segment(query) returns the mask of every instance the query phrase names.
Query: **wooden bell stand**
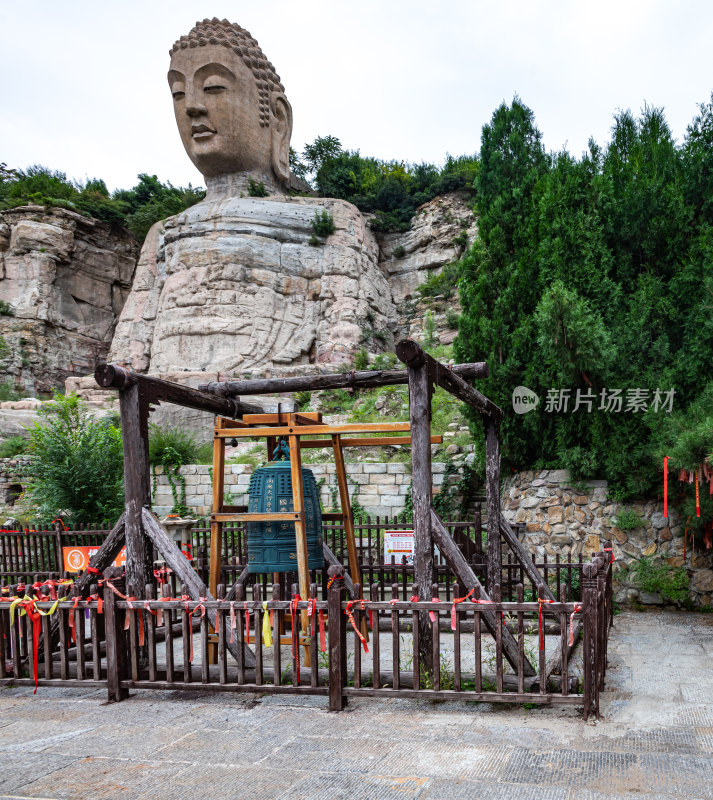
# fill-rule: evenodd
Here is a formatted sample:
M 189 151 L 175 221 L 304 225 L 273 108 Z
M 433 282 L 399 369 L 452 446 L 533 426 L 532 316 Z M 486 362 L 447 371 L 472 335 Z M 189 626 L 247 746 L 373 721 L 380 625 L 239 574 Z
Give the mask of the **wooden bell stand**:
M 410 431 L 410 423 L 378 423 L 330 425 L 323 422 L 321 412 L 292 413 L 244 414 L 241 420 L 216 417 L 214 434 L 213 473 L 209 581 L 210 592 L 215 596 L 221 575 L 222 528 L 225 522 L 293 522 L 295 526 L 298 580 L 301 598 L 309 598 L 310 591 L 301 450 L 313 448 L 332 448 L 342 511 L 335 513 L 322 513 L 322 520 L 341 520 L 344 526 L 351 578 L 354 584 L 362 584 L 358 559 L 343 450 L 347 447 L 398 445 L 411 445 L 411 437 L 407 435 Z M 255 439 L 266 438 L 268 459 L 272 461 L 272 454 L 279 438 L 287 441 L 290 451 L 291 477 L 294 511 L 288 512 L 248 513 L 247 506 L 231 506 L 224 503 L 224 476 L 226 440 L 232 438 Z M 213 641 L 209 647 L 209 661 L 214 664 L 217 657 L 217 646 Z M 302 612 L 302 628 L 306 631 L 307 617 L 306 612 Z M 431 443 L 442 443 L 442 436 L 432 436 Z M 305 664 L 309 666 L 309 649 L 305 645 Z M 392 434 L 373 438 L 363 434 Z M 287 637 L 279 643 L 291 644 L 291 638 Z

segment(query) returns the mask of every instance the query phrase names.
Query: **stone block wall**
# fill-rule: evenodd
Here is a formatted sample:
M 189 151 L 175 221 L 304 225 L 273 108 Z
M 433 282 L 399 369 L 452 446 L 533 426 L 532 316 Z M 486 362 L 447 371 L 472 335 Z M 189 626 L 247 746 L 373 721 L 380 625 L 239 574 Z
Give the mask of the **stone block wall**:
M 566 469 L 518 473 L 505 481 L 502 497 L 503 515 L 511 522 L 525 524 L 524 545 L 540 559 L 545 555 L 588 559 L 592 553 L 600 551 L 603 540 L 611 540 L 615 563 L 615 593 L 618 602 L 662 603 L 660 595 L 641 593 L 621 567 L 632 564 L 643 556 L 657 556 L 673 567 L 686 566 L 689 572 L 691 593 L 690 598 L 694 604 L 706 606 L 713 602 L 713 551 L 696 552 L 692 559 L 690 548 L 684 561 L 683 526 L 676 509 L 669 506 L 668 518 L 663 516 L 663 500 L 643 500 L 619 505 L 609 499 L 607 481 L 592 481 L 574 485 Z M 641 527 L 625 531 L 616 526 L 615 519 L 619 510 L 624 508 L 630 509 L 643 520 Z
M 346 464 L 351 501 L 357 500 L 370 516 L 391 516 L 402 513 L 411 482 L 410 465 L 401 463 L 364 463 Z M 195 515 L 208 515 L 211 510 L 212 495 L 211 468 L 207 465 L 187 465 L 181 468 L 181 473 L 185 476 L 187 504 Z M 225 494 L 231 496 L 231 504 L 242 505 L 248 502 L 247 492 L 253 469 L 251 465 L 241 464 L 228 464 L 225 473 Z M 307 465 L 313 472 L 320 488 L 322 502 L 326 509 L 332 505 L 332 489 L 337 489 L 337 484 L 334 463 Z M 157 470 L 157 489 L 153 507 L 160 514 L 168 513 L 173 503 L 171 489 L 161 466 Z M 445 463 L 433 463 L 433 490 L 439 489 L 442 484 L 446 467 Z

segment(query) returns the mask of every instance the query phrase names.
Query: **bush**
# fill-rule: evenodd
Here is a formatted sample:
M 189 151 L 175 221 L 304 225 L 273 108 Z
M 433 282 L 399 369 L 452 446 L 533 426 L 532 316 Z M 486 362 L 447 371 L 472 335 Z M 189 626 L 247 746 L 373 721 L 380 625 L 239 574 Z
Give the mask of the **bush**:
M 368 353 L 365 347 L 361 347 L 356 353 L 354 357 L 354 369 L 360 371 L 368 369 L 369 365 Z
M 55 394 L 53 402 L 39 411 L 45 422 L 37 422 L 30 433 L 28 481 L 25 497 L 34 506 L 41 521 L 49 522 L 60 514 L 74 523 L 117 519 L 123 510 L 124 502 L 122 441 L 119 429 L 106 420 L 98 420 L 90 415 L 85 404 L 75 395 L 62 396 Z
M 0 300 L 0 316 L 14 316 L 14 311 L 10 303 Z
M 437 343 L 434 318 L 430 310 L 428 310 L 425 315 L 424 322 L 424 338 L 423 343 L 426 348 L 433 348 Z
M 655 560 L 649 557 L 643 557 L 632 566 L 632 576 L 637 586 L 643 591 L 661 595 L 662 597 L 678 604 L 684 603 L 688 599 L 689 585 L 689 578 L 685 567 L 672 567 L 659 560 Z
M 306 390 L 304 391 L 300 391 L 295 393 L 294 398 L 296 404 L 300 410 L 307 410 L 309 407 L 311 399 L 311 392 Z
M 199 447 L 193 435 L 187 431 L 171 426 L 163 428 L 154 424 L 149 424 L 149 461 L 152 466 L 153 479 L 152 494 L 155 499 L 157 484 L 156 466 L 162 465 L 172 493 L 174 503 L 170 512 L 182 515 L 187 515 L 189 510 L 186 504 L 186 485 L 185 478 L 180 472 L 181 466 L 198 462 L 200 456 L 206 457 L 205 446 Z
M 457 263 L 449 263 L 441 269 L 441 271 L 430 275 L 427 280 L 415 289 L 422 298 L 428 297 L 443 296 L 449 300 L 454 294 L 458 285 L 459 272 Z
M 417 208 L 440 194 L 460 190 L 472 196 L 474 183 L 478 168 L 478 160 L 475 156 L 447 157 L 443 169 L 425 163 L 414 165 L 398 160 L 386 161 L 370 157 L 362 157 L 358 151 L 345 151 L 336 137 L 317 137 L 313 144 L 305 147 L 303 156 L 318 191 L 322 196 L 343 199 L 353 203 L 362 211 L 374 215 L 369 225 L 376 231 L 404 231 L 410 229 L 411 219 Z
M 163 183 L 154 175 L 140 174 L 138 184 L 129 190 L 116 190 L 111 196 L 104 181 L 100 179 L 90 179 L 83 183 L 68 180 L 65 173 L 52 170 L 40 165 L 34 165 L 24 170 L 8 170 L 4 165 L 0 165 L 0 209 L 32 204 L 65 208 L 84 215 L 102 220 L 114 227 L 126 227 L 142 242 L 153 223 L 180 212 L 204 198 L 206 193 L 200 188 L 189 187 L 175 187 L 169 182 Z
M 27 392 L 23 389 L 15 385 L 9 380 L 6 381 L 0 384 L 0 402 L 10 402 L 19 400 L 27 396 Z
M 252 177 L 249 177 L 248 182 L 248 195 L 252 197 L 267 197 L 269 193 L 266 188 L 263 181 L 256 182 Z
M 314 234 L 314 236 L 325 239 L 336 231 L 332 214 L 327 209 L 323 209 L 320 211 L 316 211 L 313 218 L 310 223 Z
M 631 530 L 641 527 L 643 523 L 641 518 L 631 509 L 622 509 L 617 514 L 613 521 L 616 526 L 622 531 Z
M 199 448 L 194 436 L 189 432 L 173 426 L 161 427 L 155 424 L 149 424 L 149 461 L 152 466 L 169 463 L 173 465 L 194 464 Z
M 393 250 L 393 257 L 397 259 L 403 259 L 406 253 L 404 245 L 397 245 Z
M 29 440 L 22 436 L 16 435 L 18 436 L 12 436 L 0 443 L 0 458 L 13 458 L 18 455 L 27 452 L 29 445 Z

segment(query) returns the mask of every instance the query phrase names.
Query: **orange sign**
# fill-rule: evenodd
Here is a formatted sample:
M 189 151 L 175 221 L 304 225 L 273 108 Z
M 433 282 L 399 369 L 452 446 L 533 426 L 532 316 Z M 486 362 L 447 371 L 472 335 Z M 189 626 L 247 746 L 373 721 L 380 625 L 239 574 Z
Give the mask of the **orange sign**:
M 98 552 L 99 546 L 66 546 L 62 548 L 63 552 L 64 571 L 77 572 L 85 570 L 89 562 L 90 558 Z M 123 547 L 118 556 L 111 566 L 124 567 L 126 562 L 126 549 Z

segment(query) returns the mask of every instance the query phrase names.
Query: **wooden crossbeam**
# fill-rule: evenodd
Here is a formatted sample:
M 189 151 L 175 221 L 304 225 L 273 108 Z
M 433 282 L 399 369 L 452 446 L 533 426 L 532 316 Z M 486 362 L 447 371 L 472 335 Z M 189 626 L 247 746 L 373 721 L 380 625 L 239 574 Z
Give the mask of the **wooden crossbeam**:
M 293 419 L 299 424 L 303 424 L 312 425 L 316 423 L 322 423 L 322 412 L 282 412 L 280 413 L 245 414 L 242 418 L 243 423 L 250 425 L 283 425 L 287 424 L 289 419 Z
M 416 368 L 423 365 L 427 366 L 429 374 L 434 382 L 477 410 L 483 415 L 498 420 L 504 416 L 502 410 L 488 398 L 471 386 L 457 374 L 456 370 L 441 364 L 425 352 L 418 343 L 412 340 L 402 340 L 397 344 L 395 349 L 398 357 L 411 368 Z
M 222 438 L 251 438 L 274 437 L 282 436 L 287 437 L 293 434 L 300 436 L 342 434 L 351 434 L 356 435 L 364 433 L 408 432 L 410 427 L 408 422 L 398 423 L 358 423 L 335 425 L 320 425 L 316 424 L 287 426 L 244 428 L 233 430 L 220 429 L 215 431 L 215 435 Z
M 399 445 L 411 445 L 411 436 L 394 436 L 392 437 L 372 437 L 342 438 L 341 443 L 342 447 L 369 447 Z M 302 449 L 319 448 L 331 448 L 332 444 L 330 439 L 309 439 L 311 440 L 300 439 L 300 446 Z M 443 441 L 443 437 L 439 435 L 430 436 L 430 444 L 441 444 Z
M 381 386 L 404 384 L 408 383 L 408 371 L 403 368 L 393 370 L 370 370 L 342 373 L 333 373 L 321 375 L 285 378 L 274 378 L 240 381 L 214 382 L 199 384 L 199 390 L 211 393 L 223 397 L 233 397 L 240 395 L 266 394 L 307 390 L 312 391 L 341 388 L 373 388 Z M 488 367 L 485 361 L 452 366 L 452 371 L 466 379 L 483 378 L 489 375 Z
M 213 512 L 210 518 L 212 522 L 295 522 L 300 520 L 303 515 L 299 512 L 276 512 L 260 513 L 256 512 L 252 513 L 235 513 Z

